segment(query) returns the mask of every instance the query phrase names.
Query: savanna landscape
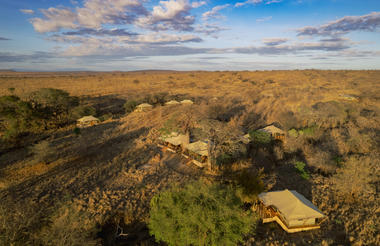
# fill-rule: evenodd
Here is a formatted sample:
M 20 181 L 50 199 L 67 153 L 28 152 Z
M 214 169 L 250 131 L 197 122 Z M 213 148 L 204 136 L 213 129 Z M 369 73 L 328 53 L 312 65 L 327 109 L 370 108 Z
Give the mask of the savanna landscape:
M 190 71 L 150 70 L 130 72 L 24 72 L 0 71 L 0 245 L 380 245 L 379 220 L 380 210 L 379 185 L 380 177 L 380 70 L 320 70 L 303 70 L 249 71 Z M 319 229 L 291 234 L 287 233 L 276 223 L 263 224 L 253 208 L 260 192 L 285 189 L 296 190 L 318 207 L 326 216 Z M 167 151 L 157 145 L 163 131 L 189 132 L 193 139 L 214 139 L 215 158 L 212 170 L 198 167 L 180 154 Z M 273 123 L 285 132 L 285 138 L 278 141 L 256 131 Z M 79 118 L 92 114 L 101 122 L 90 127 L 78 128 L 76 122 Z M 247 145 L 235 144 L 233 139 L 247 134 L 251 137 Z M 164 105 L 171 100 L 192 100 L 193 105 Z M 150 103 L 154 108 L 144 112 L 136 112 L 135 107 L 142 103 Z

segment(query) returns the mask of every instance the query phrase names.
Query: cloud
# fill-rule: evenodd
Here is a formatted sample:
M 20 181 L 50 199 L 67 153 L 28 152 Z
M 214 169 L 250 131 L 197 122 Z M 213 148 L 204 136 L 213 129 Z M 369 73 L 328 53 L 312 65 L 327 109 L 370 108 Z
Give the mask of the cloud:
M 0 37 L 0 41 L 7 41 L 12 40 L 4 37 Z
M 289 40 L 286 38 L 266 38 L 262 41 L 265 45 L 270 46 L 274 46 L 282 44 L 287 42 Z
M 0 63 L 20 62 L 43 62 L 50 58 L 52 58 L 57 55 L 52 53 L 46 52 L 35 52 L 31 54 L 20 54 L 12 52 L 0 52 Z
M 230 6 L 230 4 L 225 4 L 223 5 L 219 5 L 212 8 L 211 10 L 204 13 L 202 15 L 203 20 L 207 21 L 208 19 L 213 18 L 219 18 L 222 16 L 219 13 L 219 11 L 226 8 Z
M 75 31 L 64 32 L 61 34 L 66 35 L 72 36 L 77 35 L 84 35 L 103 36 L 130 36 L 137 35 L 137 33 L 130 32 L 125 29 L 116 29 L 118 28 L 110 29 L 98 29 L 85 28 Z
M 198 8 L 202 6 L 207 4 L 207 2 L 205 1 L 199 1 L 197 2 L 192 2 L 191 6 L 194 8 Z
M 277 40 L 277 44 L 274 42 L 270 42 L 263 46 L 258 46 L 242 47 L 234 48 L 229 51 L 239 53 L 251 54 L 268 55 L 278 55 L 304 52 L 305 51 L 340 51 L 345 50 L 350 48 L 349 43 L 345 41 L 333 42 L 314 42 L 296 43 L 285 45 L 283 43 L 287 41 L 282 40 L 282 44 L 281 45 L 281 41 Z
M 377 32 L 380 28 L 380 12 L 373 12 L 367 15 L 357 16 L 346 16 L 335 21 L 332 21 L 326 24 L 319 26 L 315 27 L 311 26 L 304 27 L 297 30 L 297 36 L 335 36 L 350 33 L 348 32 L 358 31 Z
M 269 17 L 265 17 L 256 19 L 256 22 L 264 22 L 268 21 L 272 19 L 272 16 L 267 16 Z
M 235 7 L 239 7 L 249 4 L 258 4 L 263 2 L 263 0 L 246 0 L 248 1 L 240 2 L 239 2 L 234 5 Z
M 85 0 L 83 8 L 78 7 L 74 9 L 64 8 L 50 8 L 41 10 L 41 11 L 45 18 L 33 18 L 31 21 L 36 31 L 42 33 L 59 31 L 64 28 L 70 29 L 85 28 L 100 28 L 105 24 L 128 24 L 133 22 L 138 17 L 136 16 L 147 14 L 146 10 L 138 0 L 120 0 L 116 1 L 110 0 Z
M 34 14 L 34 10 L 28 9 L 20 9 L 21 12 L 25 14 Z
M 208 35 L 214 35 L 219 32 L 226 30 L 228 30 L 228 28 L 223 27 L 217 24 L 212 23 L 208 23 L 206 22 L 200 25 L 197 25 L 194 29 L 194 31 L 198 33 L 202 33 Z
M 167 1 L 160 1 L 158 5 L 153 7 L 152 11 L 149 15 L 141 17 L 136 21 L 136 25 L 143 28 L 154 30 L 165 30 L 188 31 L 192 31 L 193 29 L 192 25 L 193 25 L 195 21 L 195 17 L 190 14 L 190 10 L 193 8 L 188 0 L 169 0 Z

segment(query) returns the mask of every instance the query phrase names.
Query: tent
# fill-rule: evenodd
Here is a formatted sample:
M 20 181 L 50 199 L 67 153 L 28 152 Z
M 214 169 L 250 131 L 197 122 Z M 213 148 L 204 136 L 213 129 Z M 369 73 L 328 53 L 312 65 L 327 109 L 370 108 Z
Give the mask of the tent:
M 189 141 L 189 134 L 181 134 L 177 132 L 171 132 L 170 134 L 162 135 L 159 139 L 164 145 L 175 152 L 181 152 L 182 148 L 188 145 Z M 160 146 L 163 147 L 165 146 Z
M 137 106 L 136 105 L 136 110 L 134 111 L 139 112 L 144 112 L 149 110 L 153 108 L 153 106 L 147 103 L 142 103 L 144 104 L 141 104 Z
M 318 209 L 318 208 L 302 195 L 294 190 L 286 190 L 261 193 L 258 197 L 262 206 L 261 216 L 263 217 L 263 222 L 277 221 L 287 232 L 295 232 L 299 231 L 319 228 L 320 220 L 326 216 Z
M 273 138 L 281 140 L 284 140 L 285 136 L 285 131 L 273 125 L 270 125 L 258 130 L 259 131 L 265 132 L 270 134 Z
M 188 144 L 185 148 L 185 153 L 187 153 L 192 159 L 193 157 L 193 163 L 200 167 L 204 167 L 207 163 L 209 166 L 209 160 L 208 155 L 209 157 L 208 146 L 208 141 L 199 141 L 192 143 Z
M 190 105 L 193 104 L 193 101 L 186 99 L 187 100 L 183 100 L 179 103 L 184 104 Z
M 165 103 L 165 105 L 169 106 L 172 105 L 176 105 L 181 104 L 179 102 L 175 100 L 171 100 L 171 101 Z
M 77 126 L 80 127 L 84 127 L 96 125 L 96 124 L 100 123 L 100 120 L 97 118 L 91 115 L 89 116 L 85 116 L 77 120 Z

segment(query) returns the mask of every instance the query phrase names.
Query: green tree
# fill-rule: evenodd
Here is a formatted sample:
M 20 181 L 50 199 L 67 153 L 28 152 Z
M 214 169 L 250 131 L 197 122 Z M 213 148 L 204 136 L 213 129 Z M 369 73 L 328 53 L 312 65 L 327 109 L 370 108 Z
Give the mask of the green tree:
M 137 102 L 133 100 L 131 100 L 127 101 L 124 105 L 124 108 L 127 114 L 128 113 L 133 112 L 138 104 Z
M 96 109 L 94 107 L 81 105 L 80 106 L 74 107 L 70 112 L 71 119 L 76 120 L 84 116 L 95 115 L 96 113 Z
M 188 185 L 183 188 L 172 188 L 157 195 L 152 198 L 151 203 L 150 218 L 148 226 L 152 235 L 154 235 L 157 241 L 163 241 L 171 245 L 235 245 L 239 242 L 243 242 L 243 236 L 253 230 L 257 220 L 257 216 L 243 211 L 242 208 L 243 203 L 238 197 L 232 187 L 219 185 L 207 185 L 199 181 Z
M 16 96 L 2 96 L 0 99 L 0 128 L 4 133 L 2 137 L 9 140 L 13 139 L 22 133 L 26 132 L 35 126 L 36 115 L 34 113 L 30 104 L 21 100 Z
M 35 109 L 43 114 L 45 119 L 45 127 L 47 127 L 47 122 L 53 120 L 53 123 L 60 125 L 61 124 L 68 123 L 69 119 L 69 113 L 70 109 L 71 109 L 79 104 L 78 98 L 70 96 L 70 94 L 63 90 L 51 88 L 43 88 L 39 90 L 34 92 L 29 95 L 30 101 L 34 109 Z

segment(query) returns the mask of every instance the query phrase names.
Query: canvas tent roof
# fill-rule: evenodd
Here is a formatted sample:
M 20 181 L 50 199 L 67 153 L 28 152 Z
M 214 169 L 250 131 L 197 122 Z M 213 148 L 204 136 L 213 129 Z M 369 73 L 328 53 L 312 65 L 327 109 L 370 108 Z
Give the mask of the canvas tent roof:
M 87 122 L 96 121 L 100 121 L 99 119 L 95 117 L 90 115 L 91 116 L 85 116 L 77 120 L 79 122 Z
M 279 128 L 273 125 L 270 125 L 261 129 L 258 130 L 261 131 L 267 132 L 273 134 L 277 134 L 275 133 L 281 134 L 285 134 L 285 132 Z
M 172 100 L 167 102 L 166 101 L 165 105 L 175 105 L 179 104 L 179 102 L 175 100 Z
M 198 142 L 191 143 L 186 147 L 187 149 L 202 156 L 208 156 L 208 143 L 205 141 L 196 141 Z
M 153 106 L 147 103 L 143 103 L 137 106 L 139 108 L 144 108 L 153 107 Z
M 187 100 L 183 100 L 182 99 L 181 104 L 193 104 L 193 101 L 186 99 Z
M 160 139 L 173 145 L 177 146 L 185 143 L 186 139 L 188 136 L 181 134 L 180 134 L 177 132 L 171 132 L 170 134 L 163 136 L 160 137 Z
M 266 192 L 259 194 L 259 199 L 263 202 L 265 206 L 272 206 L 276 207 L 287 220 L 292 220 L 314 218 L 321 218 L 325 216 L 321 211 L 301 194 L 294 190 L 286 190 L 280 191 Z

